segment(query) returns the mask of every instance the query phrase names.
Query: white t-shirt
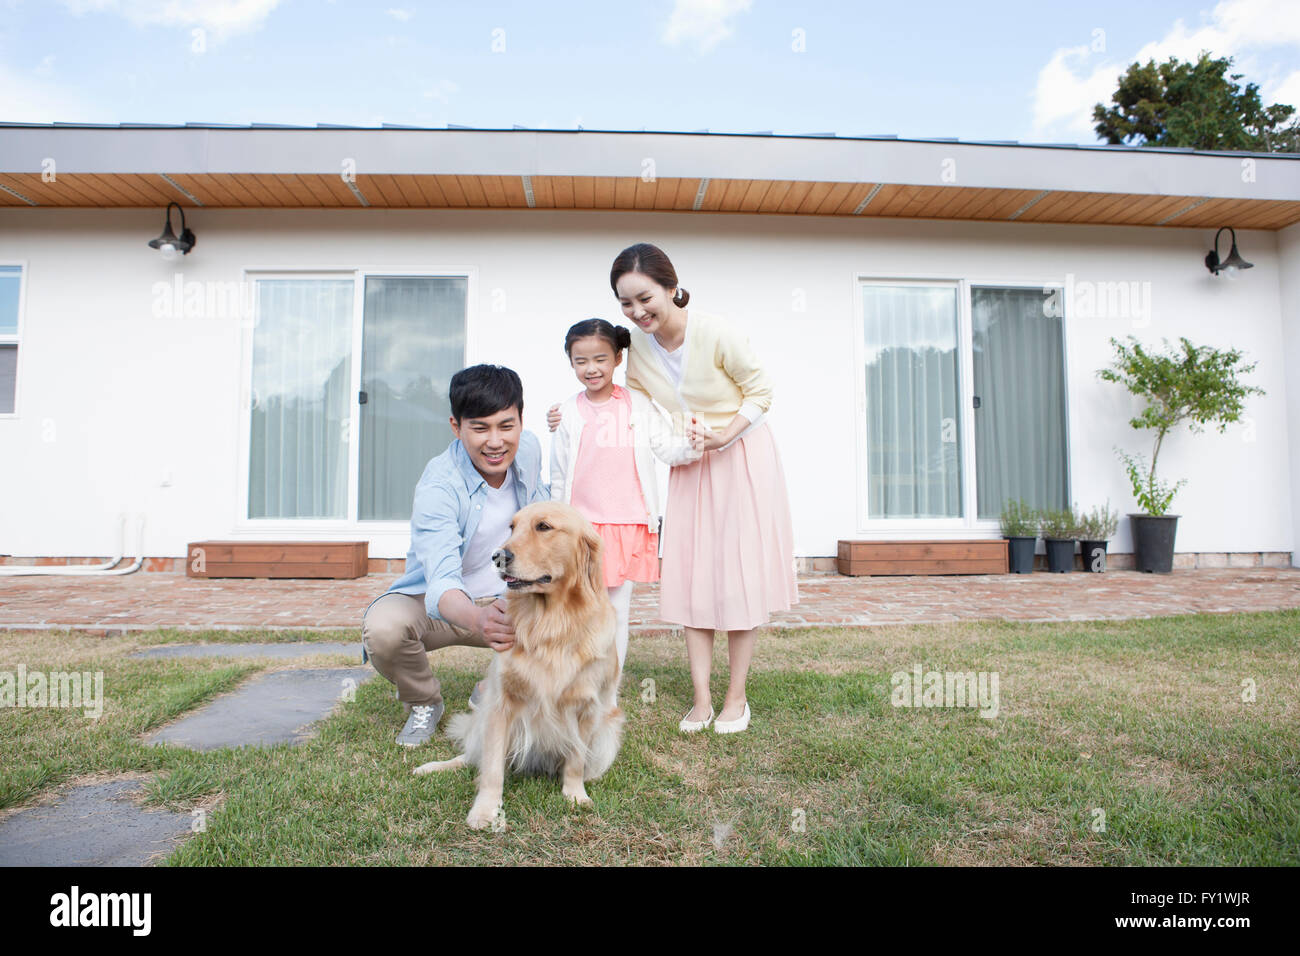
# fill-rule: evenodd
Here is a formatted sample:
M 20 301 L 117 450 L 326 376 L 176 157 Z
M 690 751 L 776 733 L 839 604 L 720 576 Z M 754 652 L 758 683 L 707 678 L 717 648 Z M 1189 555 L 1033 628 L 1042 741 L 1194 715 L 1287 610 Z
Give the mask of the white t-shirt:
M 686 342 L 671 352 L 667 351 L 654 335 L 649 335 L 649 341 L 666 365 L 674 385 L 680 388 L 683 376 L 683 360 L 686 350 Z
M 479 523 L 462 560 L 462 580 L 468 595 L 473 598 L 504 594 L 507 588 L 491 559 L 494 552 L 504 544 L 510 536 L 509 522 L 518 509 L 515 492 L 515 482 L 512 466 L 500 488 L 486 487 L 487 496 Z

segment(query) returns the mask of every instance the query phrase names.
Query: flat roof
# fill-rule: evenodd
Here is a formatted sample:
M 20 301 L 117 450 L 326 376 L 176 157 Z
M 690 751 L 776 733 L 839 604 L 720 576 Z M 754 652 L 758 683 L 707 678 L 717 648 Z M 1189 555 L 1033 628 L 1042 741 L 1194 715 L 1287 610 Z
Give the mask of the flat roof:
M 452 128 L 186 124 L 32 124 L 0 123 L 0 205 L 152 205 L 161 200 L 212 206 L 343 206 L 589 208 L 911 216 L 1192 225 L 1199 211 L 1218 221 L 1230 212 L 1265 229 L 1300 221 L 1300 155 L 1099 145 L 1029 144 L 867 136 Z M 1148 197 L 1151 216 L 1131 217 L 1134 197 Z M 792 205 L 790 184 L 811 184 L 802 197 Z M 643 186 L 672 183 L 671 193 L 658 187 L 651 202 Z M 40 175 L 53 161 L 55 184 Z M 609 201 L 601 198 L 602 184 L 613 185 Z M 1067 219 L 1042 216 L 1057 207 Z M 566 190 L 574 183 L 579 197 L 570 201 Z M 66 190 L 51 188 L 65 175 Z M 723 183 L 732 199 L 718 197 Z M 880 212 L 894 198 L 894 212 Z

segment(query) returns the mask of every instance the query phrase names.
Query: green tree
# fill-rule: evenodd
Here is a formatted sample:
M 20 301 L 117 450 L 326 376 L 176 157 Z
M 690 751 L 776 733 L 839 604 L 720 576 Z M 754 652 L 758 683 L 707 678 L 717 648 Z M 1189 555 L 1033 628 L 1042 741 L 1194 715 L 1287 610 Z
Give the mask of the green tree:
M 1203 432 L 1202 425 L 1217 423 L 1222 434 L 1228 424 L 1239 421 L 1244 409 L 1244 400 L 1253 394 L 1264 395 L 1264 390 L 1238 382 L 1238 376 L 1253 371 L 1258 363 L 1238 366 L 1243 354 L 1236 349 L 1224 350 L 1195 346 L 1185 337 L 1180 337 L 1182 354 L 1174 350 L 1161 354 L 1148 353 L 1132 334 L 1126 344 L 1113 337 L 1109 340 L 1118 354 L 1111 367 L 1097 371 L 1101 379 L 1126 386 L 1133 395 L 1146 400 L 1147 406 L 1129 422 L 1136 429 L 1153 429 L 1156 434 L 1149 471 L 1142 476 L 1142 461 L 1115 449 L 1125 462 L 1136 500 L 1147 514 L 1163 515 L 1184 479 L 1170 487 L 1156 480 L 1157 461 L 1165 435 L 1185 420 L 1193 432 Z
M 1231 57 L 1213 58 L 1204 50 L 1195 63 L 1184 63 L 1173 57 L 1158 65 L 1151 59 L 1144 65 L 1134 62 L 1120 79 L 1109 108 L 1098 102 L 1093 110 L 1096 134 L 1110 144 L 1265 152 L 1300 152 L 1300 121 L 1293 119 L 1295 108 L 1286 104 L 1262 105 L 1257 84 L 1238 85 L 1244 74 L 1226 74 L 1233 62 Z

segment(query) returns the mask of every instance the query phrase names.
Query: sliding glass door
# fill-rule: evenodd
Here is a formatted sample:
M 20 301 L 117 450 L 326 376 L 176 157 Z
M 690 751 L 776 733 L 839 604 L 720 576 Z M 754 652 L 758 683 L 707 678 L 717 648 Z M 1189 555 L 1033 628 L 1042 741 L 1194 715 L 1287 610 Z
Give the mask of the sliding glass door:
M 247 519 L 314 519 L 337 522 L 409 519 L 413 491 L 427 462 L 451 442 L 447 393 L 451 377 L 465 362 L 468 280 L 466 276 L 349 274 L 345 275 L 253 276 L 257 315 L 252 327 L 249 360 Z
M 464 365 L 467 287 L 466 277 L 368 276 L 365 282 L 361 390 L 367 399 L 360 407 L 359 519 L 366 520 L 410 519 L 414 489 L 429 459 L 442 452 L 452 440 L 448 394 L 450 379 Z
M 351 279 L 312 278 L 258 280 L 252 355 L 248 504 L 248 518 L 347 518 L 348 511 L 349 435 L 354 284 Z
M 1007 500 L 1021 499 L 1038 508 L 1065 508 L 1069 506 L 1063 318 L 1044 306 L 1046 299 L 1041 289 L 972 287 L 971 300 L 974 391 L 980 402 L 974 416 L 979 518 L 998 518 Z
M 957 426 L 959 395 L 957 286 L 897 285 L 869 285 L 864 287 L 863 346 L 865 369 L 867 432 L 867 497 L 869 518 L 955 518 L 961 516 L 961 457 Z
M 998 519 L 1006 501 L 1018 498 L 1038 507 L 1069 507 L 1068 449 L 1063 316 L 1044 304 L 1060 302 L 1041 287 L 974 285 L 959 280 L 862 280 L 859 332 L 860 530 L 929 530 L 956 533 Z

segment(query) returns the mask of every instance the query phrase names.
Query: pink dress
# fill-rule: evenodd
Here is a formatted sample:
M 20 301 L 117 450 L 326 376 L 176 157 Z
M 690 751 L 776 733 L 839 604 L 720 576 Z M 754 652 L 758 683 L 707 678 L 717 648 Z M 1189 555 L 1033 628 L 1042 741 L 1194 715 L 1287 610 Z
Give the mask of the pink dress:
M 789 610 L 799 599 L 794 564 L 793 524 L 782 462 L 769 424 L 761 420 L 724 449 L 706 452 L 700 460 L 671 468 L 663 528 L 663 550 L 659 614 L 664 621 L 707 630 L 748 630 L 768 622 L 772 612 Z M 680 384 L 681 371 L 665 352 L 664 365 L 669 377 Z
M 577 404 L 584 421 L 572 481 L 571 504 L 590 520 L 603 543 L 603 568 L 605 587 L 617 587 L 626 581 L 651 582 L 659 580 L 658 534 L 650 531 L 645 523 L 646 507 L 636 469 L 634 440 L 630 426 L 631 398 L 622 386 L 614 385 L 611 399 L 598 405 L 591 404 L 584 391 L 577 396 Z

